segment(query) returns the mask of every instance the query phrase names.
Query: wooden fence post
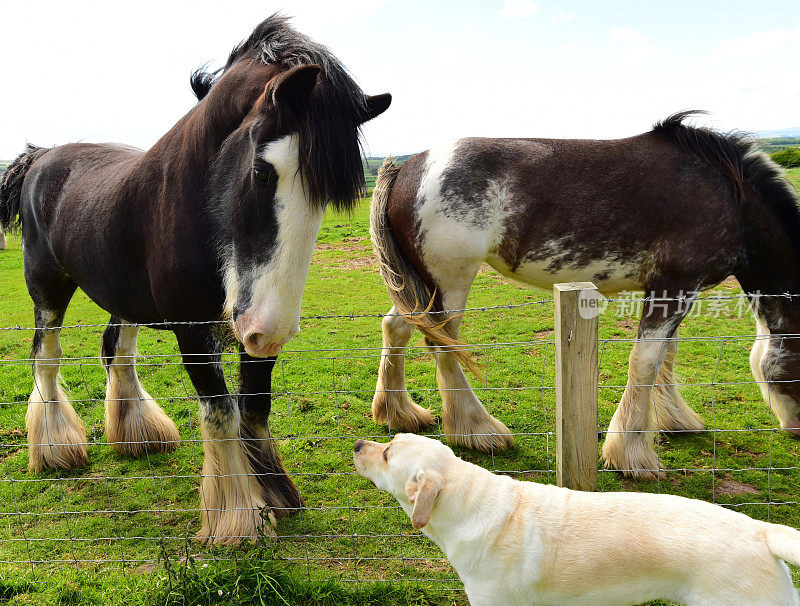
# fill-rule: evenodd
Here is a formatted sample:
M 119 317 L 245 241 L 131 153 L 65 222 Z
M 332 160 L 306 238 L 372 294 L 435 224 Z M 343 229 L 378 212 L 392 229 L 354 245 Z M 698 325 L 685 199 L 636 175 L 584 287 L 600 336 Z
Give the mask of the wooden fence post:
M 598 451 L 598 318 L 601 300 L 596 286 L 590 282 L 554 284 L 555 314 L 557 459 L 556 466 L 558 485 L 578 490 L 593 491 L 597 489 Z

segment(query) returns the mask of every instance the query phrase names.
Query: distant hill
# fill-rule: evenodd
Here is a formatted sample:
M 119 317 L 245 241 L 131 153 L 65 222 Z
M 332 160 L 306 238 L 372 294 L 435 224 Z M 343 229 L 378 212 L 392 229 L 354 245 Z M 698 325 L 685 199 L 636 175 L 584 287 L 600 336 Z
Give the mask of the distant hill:
M 371 156 L 364 159 L 363 161 L 365 174 L 366 187 L 369 193 L 375 187 L 375 183 L 379 168 L 383 163 L 386 158 L 385 156 Z M 396 164 L 401 164 L 414 154 L 404 154 L 406 155 L 392 156 L 392 157 Z
M 796 138 L 800 138 L 800 127 L 791 127 L 778 130 L 764 131 L 756 133 L 758 137 L 767 139 L 774 138 L 781 138 L 785 137 Z
M 760 148 L 765 152 L 771 154 L 780 151 L 789 147 L 800 147 L 800 137 L 794 137 L 784 136 L 782 137 L 760 138 L 757 140 Z

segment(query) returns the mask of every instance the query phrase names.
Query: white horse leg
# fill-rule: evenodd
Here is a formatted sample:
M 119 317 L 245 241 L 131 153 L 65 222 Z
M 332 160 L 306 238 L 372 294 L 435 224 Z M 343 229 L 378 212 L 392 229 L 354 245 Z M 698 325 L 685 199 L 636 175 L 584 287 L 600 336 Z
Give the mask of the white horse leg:
M 376 423 L 387 424 L 391 431 L 415 432 L 435 424 L 435 419 L 430 411 L 414 403 L 407 391 L 405 381 L 405 354 L 407 345 L 413 334 L 413 327 L 397 314 L 397 308 L 393 307 L 382 320 L 383 348 L 375 394 L 372 405 L 373 418 Z
M 513 438 L 510 431 L 502 422 L 490 415 L 472 390 L 456 358 L 445 350 L 437 347 L 436 352 L 437 369 L 436 374 L 438 387 L 442 395 L 443 402 L 442 421 L 448 441 L 473 449 L 488 452 L 498 452 L 513 446 Z M 468 289 L 464 292 L 444 292 L 443 301 L 445 309 L 463 309 L 467 301 Z M 454 336 L 458 339 L 458 330 L 461 323 L 461 315 L 450 320 Z
M 34 388 L 30 398 L 25 420 L 29 445 L 29 469 L 35 473 L 45 469 L 65 469 L 84 466 L 88 463 L 86 431 L 80 419 L 69 402 L 59 383 L 59 370 L 62 353 L 59 340 L 60 328 L 37 328 L 37 335 L 34 339 L 39 341 L 34 347 Z
M 112 351 L 104 351 L 104 360 L 108 377 L 105 404 L 105 427 L 107 440 L 118 452 L 135 456 L 143 456 L 149 453 L 173 451 L 180 444 L 180 435 L 174 423 L 144 389 L 139 380 L 135 369 L 136 343 L 139 327 L 132 325 L 117 326 L 114 317 L 104 336 L 104 348 L 107 339 L 114 342 L 108 343 Z
M 676 332 L 668 343 L 663 362 L 659 369 L 653 394 L 656 412 L 656 421 L 659 429 L 670 432 L 697 432 L 702 430 L 704 426 L 701 418 L 688 405 L 680 395 L 677 385 L 677 380 L 674 373 L 674 363 L 678 345 Z
M 657 426 L 654 406 L 651 403 L 651 396 L 660 365 L 666 354 L 667 344 L 663 339 L 668 335 L 663 331 L 654 330 L 641 332 L 640 340 L 635 343 L 629 359 L 628 381 L 620 403 L 611 421 L 602 451 L 606 467 L 621 470 L 626 475 L 641 479 L 654 479 L 660 475 L 660 462 L 653 446 L 655 431 Z

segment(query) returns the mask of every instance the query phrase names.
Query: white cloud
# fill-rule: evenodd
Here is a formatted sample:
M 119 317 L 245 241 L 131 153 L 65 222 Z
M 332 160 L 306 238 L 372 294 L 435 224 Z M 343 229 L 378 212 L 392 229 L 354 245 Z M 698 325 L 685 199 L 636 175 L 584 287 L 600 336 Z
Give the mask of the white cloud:
M 619 26 L 611 28 L 609 35 L 608 41 L 620 50 L 619 60 L 632 65 L 641 66 L 650 62 L 656 54 L 656 48 L 648 42 L 648 38 L 645 34 L 638 32 L 633 28 L 628 26 Z
M 736 37 L 720 42 L 715 48 L 712 54 L 712 62 L 723 63 L 735 60 L 760 60 L 786 52 L 795 53 L 800 52 L 800 28 L 784 30 L 762 31 L 743 36 Z
M 507 18 L 529 17 L 537 15 L 540 9 L 539 5 L 531 0 L 504 0 L 503 7 L 500 12 L 501 15 Z
M 616 44 L 620 44 L 633 46 L 646 44 L 647 36 L 638 32 L 629 26 L 618 26 L 611 28 L 609 36 L 609 42 Z
M 573 21 L 575 16 L 573 13 L 563 12 L 550 18 L 550 21 L 554 23 L 564 22 L 565 23 L 569 23 Z

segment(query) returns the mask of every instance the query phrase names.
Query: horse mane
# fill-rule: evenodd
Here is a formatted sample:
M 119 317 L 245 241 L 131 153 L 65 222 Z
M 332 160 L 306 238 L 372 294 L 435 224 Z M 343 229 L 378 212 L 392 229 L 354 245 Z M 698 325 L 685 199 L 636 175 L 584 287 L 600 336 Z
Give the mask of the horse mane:
M 192 73 L 190 80 L 191 87 L 200 102 L 205 98 L 218 80 L 235 64 L 243 60 L 259 61 L 265 64 L 280 64 L 290 68 L 300 65 L 316 64 L 322 69 L 307 110 L 299 117 L 300 161 L 302 178 L 312 203 L 323 205 L 330 201 L 337 210 L 351 208 L 357 199 L 364 195 L 364 179 L 360 130 L 360 125 L 367 113 L 366 96 L 341 63 L 326 47 L 315 42 L 290 26 L 288 17 L 275 13 L 259 24 L 247 38 L 232 49 L 224 67 L 210 72 L 204 66 Z
M 685 150 L 708 164 L 717 168 L 727 177 L 733 187 L 736 200 L 740 202 L 744 198 L 745 185 L 749 186 L 772 212 L 783 227 L 799 259 L 800 255 L 800 199 L 794 187 L 784 176 L 783 169 L 758 148 L 755 139 L 751 134 L 741 131 L 721 132 L 710 128 L 690 126 L 683 123 L 686 118 L 707 112 L 696 110 L 686 110 L 674 114 L 654 125 L 653 132 L 666 134 L 674 140 Z

